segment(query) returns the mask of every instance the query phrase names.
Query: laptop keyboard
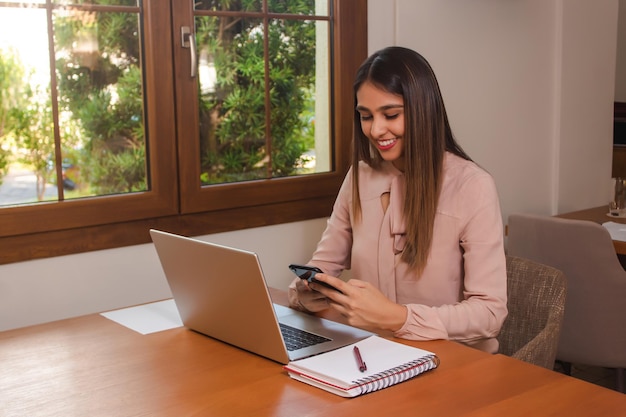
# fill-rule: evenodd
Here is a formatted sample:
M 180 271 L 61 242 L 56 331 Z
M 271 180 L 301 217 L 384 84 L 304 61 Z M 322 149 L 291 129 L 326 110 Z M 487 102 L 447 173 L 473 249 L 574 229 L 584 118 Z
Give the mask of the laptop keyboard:
M 282 335 L 288 351 L 292 351 L 311 346 L 331 340 L 331 339 L 299 329 L 280 323 L 279 322 Z

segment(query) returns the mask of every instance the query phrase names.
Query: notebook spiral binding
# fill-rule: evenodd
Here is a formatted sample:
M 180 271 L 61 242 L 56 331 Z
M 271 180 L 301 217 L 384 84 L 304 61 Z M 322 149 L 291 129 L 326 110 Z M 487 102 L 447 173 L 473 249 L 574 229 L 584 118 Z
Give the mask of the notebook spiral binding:
M 353 384 L 361 389 L 360 395 L 383 389 L 412 378 L 422 373 L 435 368 L 439 365 L 440 361 L 436 355 L 430 355 L 423 358 L 409 362 L 401 366 L 396 367 L 380 373 L 354 381 Z

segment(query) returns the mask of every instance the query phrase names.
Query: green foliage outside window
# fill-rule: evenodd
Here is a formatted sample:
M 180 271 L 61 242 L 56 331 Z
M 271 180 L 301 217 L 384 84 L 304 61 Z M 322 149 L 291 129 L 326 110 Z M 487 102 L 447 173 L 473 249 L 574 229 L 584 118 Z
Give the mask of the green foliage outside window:
M 37 91 L 32 91 L 29 85 L 25 90 L 26 103 L 21 106 L 13 108 L 11 112 L 12 126 L 16 144 L 22 151 L 19 155 L 19 161 L 32 168 L 36 176 L 37 201 L 43 201 L 46 185 L 54 180 L 53 171 L 51 165 L 55 151 L 53 128 L 54 128 L 48 90 L 45 95 Z
M 143 119 L 142 76 L 140 66 L 139 30 L 138 15 L 129 13 L 91 12 L 55 18 L 55 38 L 59 57 L 56 64 L 59 83 L 60 106 L 81 128 L 82 145 L 77 160 L 71 162 L 80 166 L 81 179 L 90 185 L 93 193 L 97 195 L 147 190 L 146 155 Z
M 271 19 L 268 26 L 269 86 L 266 86 L 263 20 L 234 17 L 196 17 L 197 48 L 209 53 L 217 69 L 214 91 L 203 91 L 200 83 L 199 111 L 200 115 L 201 177 L 205 184 L 294 175 L 307 160 L 305 152 L 314 147 L 315 21 Z M 133 13 L 76 11 L 54 14 L 54 34 L 62 160 L 69 166 L 77 167 L 73 180 L 82 185 L 81 195 L 98 195 L 148 190 L 144 120 L 139 16 Z M 55 182 L 53 164 L 56 159 L 49 85 L 44 99 L 31 87 L 18 60 L 6 51 L 0 51 L 0 139 L 7 136 L 8 128 L 15 134 L 17 146 L 27 151 L 23 161 L 29 164 L 43 183 Z M 269 0 L 270 11 L 308 15 L 315 12 L 310 0 Z M 206 8 L 236 11 L 249 9 L 258 11 L 259 1 L 223 1 Z M 0 146 L 0 180 L 10 160 L 12 151 Z M 269 129 L 266 129 L 266 90 L 269 91 Z M 100 5 L 118 4 L 120 0 L 99 0 Z
M 0 50 L 0 136 L 2 147 L 0 147 L 0 178 L 6 174 L 11 163 L 20 163 L 32 168 L 36 178 L 36 197 L 38 202 L 43 200 L 47 183 L 56 180 L 50 164 L 54 156 L 54 138 L 49 89 L 41 92 L 42 87 L 31 83 L 32 74 L 27 72 L 15 51 L 9 50 Z M 12 149 L 20 149 L 14 156 Z
M 196 22 L 196 36 L 199 50 L 205 52 L 214 62 L 216 73 L 216 91 L 205 92 L 200 88 L 201 152 L 202 182 L 217 183 L 293 175 L 306 160 L 304 153 L 314 146 L 313 114 L 315 74 L 315 21 L 272 19 L 267 29 L 268 35 L 269 91 L 271 152 L 268 153 L 266 123 L 266 92 L 264 42 L 264 30 L 261 20 L 222 17 L 218 18 L 197 17 Z M 269 10 L 311 15 L 315 12 L 309 0 L 273 1 L 269 0 Z
M 0 185 L 2 182 L 2 177 L 6 175 L 11 156 L 9 139 L 8 134 L 12 128 L 11 111 L 25 103 L 21 90 L 25 87 L 24 76 L 24 69 L 19 59 L 13 50 L 7 49 L 0 49 Z

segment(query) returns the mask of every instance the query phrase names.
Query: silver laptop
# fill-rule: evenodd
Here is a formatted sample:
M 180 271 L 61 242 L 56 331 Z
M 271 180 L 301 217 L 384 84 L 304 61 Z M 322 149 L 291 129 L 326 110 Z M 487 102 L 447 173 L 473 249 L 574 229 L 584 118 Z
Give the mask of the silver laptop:
M 258 257 L 255 253 L 155 230 L 149 230 L 181 318 L 185 326 L 195 331 L 284 364 L 290 361 L 318 354 L 356 342 L 370 336 L 370 332 L 317 317 L 272 303 Z M 309 335 L 301 341 L 305 346 L 296 346 L 287 333 L 299 333 L 305 330 Z

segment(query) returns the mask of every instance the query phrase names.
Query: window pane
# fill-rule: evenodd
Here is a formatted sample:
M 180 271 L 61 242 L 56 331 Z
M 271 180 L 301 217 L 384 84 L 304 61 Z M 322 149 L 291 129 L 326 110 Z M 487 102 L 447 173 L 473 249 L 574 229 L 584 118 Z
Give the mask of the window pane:
M 231 0 L 196 0 L 194 3 L 194 10 L 215 11 L 230 11 L 234 10 L 239 11 L 254 12 L 258 12 L 262 11 L 262 0 L 242 0 L 234 2 Z
M 270 111 L 272 177 L 280 177 L 317 172 L 321 172 L 319 167 L 326 166 L 322 171 L 328 171 L 328 157 L 330 142 L 329 113 L 328 93 L 329 89 L 328 80 L 329 76 L 327 38 L 323 36 L 318 46 L 316 32 L 327 33 L 327 22 L 316 22 L 312 20 L 272 20 L 269 27 L 269 61 L 271 89 L 270 94 L 271 107 Z M 326 155 L 326 163 L 316 164 L 318 146 L 322 155 Z
M 329 70 L 328 20 L 246 19 L 239 17 L 215 17 L 197 16 L 196 21 L 196 38 L 198 54 L 198 78 L 200 97 L 200 147 L 201 183 L 206 185 L 331 171 L 330 139 Z M 296 0 L 288 4 L 294 7 L 293 11 L 302 11 L 302 5 L 312 5 L 306 1 Z M 307 11 L 314 13 L 314 8 Z
M 46 13 L 45 9 L 7 7 L 0 10 L 0 184 L 0 205 L 22 204 L 57 199 L 58 194 L 54 182 L 54 152 L 55 148 L 50 93 L 50 60 L 48 51 Z M 17 36 L 23 32 L 23 27 L 29 27 L 29 36 Z
M 0 180 L 4 179 L 0 192 L 0 205 L 10 205 L 148 190 L 144 126 L 138 14 L 102 11 L 95 12 L 69 8 L 52 9 L 53 28 L 49 31 L 46 8 L 3 7 L 0 13 L 0 71 L 7 74 L 0 82 L 0 138 L 2 146 L 0 152 Z M 49 37 L 53 32 L 56 83 L 51 83 Z M 29 26 L 29 36 L 15 36 Z
M 14 3 L 20 5 L 20 7 L 28 7 L 31 5 L 41 4 L 45 4 L 47 0 L 33 0 L 29 1 L 17 0 L 5 0 L 2 2 L 7 3 Z
M 272 13 L 281 13 L 292 14 L 309 15 L 328 16 L 328 0 L 268 0 L 268 10 Z
M 199 61 L 200 107 L 201 177 L 203 183 L 209 184 L 242 181 L 266 177 L 265 109 L 265 82 L 264 75 L 262 21 L 257 19 L 198 17 L 196 21 L 196 31 Z
M 75 168 L 78 196 L 116 194 L 147 190 L 146 155 L 144 132 L 141 59 L 139 38 L 138 15 L 134 13 L 99 12 L 65 9 L 54 12 L 56 63 L 59 97 L 59 122 L 62 146 L 63 161 Z
M 141 0 L 53 0 L 53 3 L 59 5 L 96 5 L 119 6 L 138 6 Z

